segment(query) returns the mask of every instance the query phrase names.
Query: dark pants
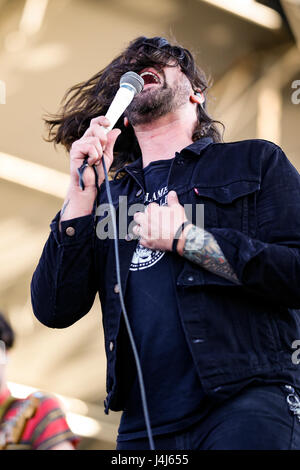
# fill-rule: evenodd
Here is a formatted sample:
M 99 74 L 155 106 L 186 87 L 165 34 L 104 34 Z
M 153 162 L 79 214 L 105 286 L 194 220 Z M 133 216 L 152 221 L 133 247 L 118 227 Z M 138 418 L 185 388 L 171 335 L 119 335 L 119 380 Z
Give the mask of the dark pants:
M 267 450 L 277 450 L 300 449 L 300 399 L 299 390 L 295 391 L 292 387 L 281 385 L 258 385 L 249 387 L 217 407 L 201 421 L 182 432 L 153 436 L 155 450 Z M 142 450 L 149 449 L 148 437 L 129 441 L 117 442 L 116 450 Z

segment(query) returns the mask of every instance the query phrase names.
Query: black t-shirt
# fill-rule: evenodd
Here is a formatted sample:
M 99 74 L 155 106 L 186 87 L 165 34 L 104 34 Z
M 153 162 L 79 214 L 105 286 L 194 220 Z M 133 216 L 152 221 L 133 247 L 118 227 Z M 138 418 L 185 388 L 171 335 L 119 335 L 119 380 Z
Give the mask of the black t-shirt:
M 185 336 L 178 311 L 174 281 L 170 271 L 170 258 L 174 253 L 148 249 L 138 244 L 132 259 L 125 298 L 128 315 L 140 360 L 143 374 L 151 427 L 154 435 L 176 431 L 188 426 L 198 420 L 203 397 L 201 386 Z M 126 440 L 147 436 L 137 375 L 121 418 L 118 440 Z M 155 202 L 161 205 L 167 204 L 167 179 L 172 159 L 151 162 L 144 170 L 145 194 L 145 205 Z

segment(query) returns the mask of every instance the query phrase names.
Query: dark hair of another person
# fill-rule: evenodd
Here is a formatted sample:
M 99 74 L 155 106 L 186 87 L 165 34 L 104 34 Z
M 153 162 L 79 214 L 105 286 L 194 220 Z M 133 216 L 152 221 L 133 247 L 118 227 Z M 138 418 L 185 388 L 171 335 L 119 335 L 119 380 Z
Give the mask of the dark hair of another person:
M 190 82 L 194 91 L 201 90 L 206 98 L 207 90 L 209 85 L 204 71 L 197 66 L 191 53 L 186 49 L 177 45 L 173 46 L 165 39 L 160 37 L 148 38 L 141 36 L 131 42 L 127 48 L 106 67 L 87 81 L 78 84 L 70 88 L 66 93 L 62 101 L 61 109 L 57 115 L 50 115 L 44 119 L 49 130 L 47 141 L 63 145 L 69 151 L 73 142 L 80 139 L 90 124 L 90 120 L 101 115 L 105 115 L 119 87 L 119 82 L 122 75 L 129 70 L 139 73 L 143 69 L 147 67 L 164 67 L 168 65 L 179 66 Z M 123 115 L 115 125 L 122 131 L 116 142 L 114 149 L 114 159 L 111 170 L 116 170 L 140 157 L 141 152 L 132 126 L 124 127 Z M 224 127 L 222 123 L 211 118 L 208 113 L 205 106 L 197 105 L 198 122 L 194 130 L 192 138 L 194 142 L 204 136 L 210 136 L 216 142 L 222 142 L 222 137 L 218 128 L 218 124 Z
M 1 340 L 5 343 L 6 349 L 8 349 L 12 348 L 15 340 L 15 336 L 13 331 L 10 325 L 1 312 L 0 314 L 0 340 Z

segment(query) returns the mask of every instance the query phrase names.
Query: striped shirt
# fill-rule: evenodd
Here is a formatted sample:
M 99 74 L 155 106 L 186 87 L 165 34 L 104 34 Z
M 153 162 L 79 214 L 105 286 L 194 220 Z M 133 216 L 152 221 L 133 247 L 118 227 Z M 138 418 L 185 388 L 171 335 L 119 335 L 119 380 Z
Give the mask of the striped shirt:
M 65 415 L 58 400 L 54 397 L 43 393 L 39 393 L 38 398 L 39 402 L 36 410 L 34 414 L 26 423 L 17 447 L 19 449 L 44 450 L 48 450 L 57 445 L 65 441 L 70 441 L 76 448 L 79 440 L 71 431 L 67 423 Z M 29 399 L 33 395 L 29 395 L 26 399 L 13 399 L 9 391 L 5 390 L 0 396 L 0 422 L 2 427 L 15 417 L 24 401 Z

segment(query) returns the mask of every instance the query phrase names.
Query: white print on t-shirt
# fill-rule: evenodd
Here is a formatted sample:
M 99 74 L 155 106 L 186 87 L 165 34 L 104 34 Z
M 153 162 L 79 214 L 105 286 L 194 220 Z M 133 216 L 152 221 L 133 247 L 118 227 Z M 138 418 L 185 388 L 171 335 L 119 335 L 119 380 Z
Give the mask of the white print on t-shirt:
M 149 198 L 149 193 L 146 193 L 145 196 L 144 200 L 144 204 L 148 204 L 152 202 L 156 202 L 157 203 L 161 206 L 163 205 L 167 205 L 167 199 L 168 189 L 166 185 L 165 187 L 164 187 L 153 193 L 151 198 Z
M 145 247 L 138 243 L 134 253 L 132 259 L 130 267 L 130 271 L 134 271 L 146 269 L 152 266 L 160 260 L 164 256 L 165 252 L 160 250 L 153 250 Z M 155 202 L 161 206 L 167 205 L 167 199 L 168 189 L 166 185 L 152 194 L 152 196 L 150 199 L 149 193 L 145 193 L 144 204 L 148 204 L 152 202 Z

